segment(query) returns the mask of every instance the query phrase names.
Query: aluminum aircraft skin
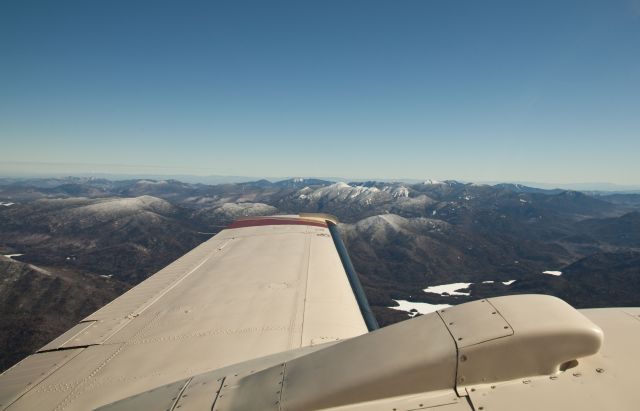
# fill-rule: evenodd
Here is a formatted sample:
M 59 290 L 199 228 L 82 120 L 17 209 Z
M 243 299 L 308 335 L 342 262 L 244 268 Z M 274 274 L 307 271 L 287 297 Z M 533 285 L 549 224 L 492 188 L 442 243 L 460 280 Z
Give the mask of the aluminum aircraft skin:
M 0 409 L 15 410 L 296 410 L 379 410 L 392 411 L 430 409 L 441 411 L 572 410 L 640 410 L 639 374 L 640 370 L 640 308 L 575 309 L 558 298 L 540 295 L 522 295 L 484 299 L 441 310 L 378 330 L 331 215 L 300 215 L 241 219 L 101 309 L 87 317 L 59 337 L 0 375 Z

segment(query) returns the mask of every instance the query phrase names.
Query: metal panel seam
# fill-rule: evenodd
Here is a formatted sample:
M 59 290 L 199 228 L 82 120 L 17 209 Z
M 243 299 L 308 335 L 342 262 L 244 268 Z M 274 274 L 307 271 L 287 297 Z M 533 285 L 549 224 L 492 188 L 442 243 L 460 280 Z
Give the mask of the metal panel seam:
M 466 398 L 467 402 L 471 409 L 471 410 L 475 411 L 477 409 L 474 406 L 470 396 L 467 395 Z
M 97 374 L 112 360 L 120 354 L 130 343 L 122 343 L 116 350 L 97 367 L 80 381 L 78 383 L 71 391 L 56 407 L 54 411 L 62 410 L 66 408 L 82 394 L 87 389 L 82 390 L 83 386 L 93 378 Z M 159 314 L 157 314 L 149 322 L 132 336 L 130 340 L 133 341 L 147 329 L 152 324 L 157 320 Z
M 63 410 L 69 406 L 72 402 L 76 400 L 79 395 L 83 392 L 81 388 L 97 374 L 114 358 L 123 350 L 125 344 L 122 344 L 108 357 L 100 363 L 97 367 L 81 380 L 78 383 L 69 393 L 69 394 L 60 401 L 55 408 L 54 411 Z
M 455 378 L 454 385 L 453 389 L 459 397 L 467 396 L 469 394 L 465 390 L 463 395 L 458 389 L 458 382 L 459 358 L 460 354 L 459 350 L 458 345 L 454 336 L 441 315 L 441 311 L 436 311 L 436 313 L 442 322 L 443 325 L 451 337 L 456 350 L 456 359 Z
M 82 321 L 78 322 L 78 325 L 88 322 L 92 323 L 90 324 L 85 328 L 76 332 L 76 333 L 61 344 L 60 345 L 58 349 L 65 348 L 64 346 L 82 333 L 83 333 L 91 327 L 92 327 L 96 324 L 97 320 L 92 320 L 88 321 Z M 90 345 L 94 345 L 92 344 L 87 344 L 87 346 Z M 71 348 L 73 347 L 68 347 Z
M 220 246 L 212 253 L 205 258 L 196 266 L 187 273 L 185 274 L 164 290 L 152 300 L 140 308 L 138 308 L 128 315 L 129 321 L 123 322 L 112 330 L 99 344 L 105 344 L 115 335 L 120 331 L 131 323 L 135 317 L 137 317 L 158 301 L 169 292 L 179 285 L 183 281 L 197 270 L 212 258 L 218 255 L 218 252 L 222 250 L 227 244 L 234 239 L 230 239 Z
M 219 397 L 220 397 L 220 392 L 221 392 L 227 377 L 225 376 L 226 377 L 222 377 L 222 379 L 218 388 L 214 399 L 213 400 L 210 411 L 214 411 L 214 409 Z
M 311 233 L 307 230 L 305 238 L 306 247 L 305 254 L 306 264 L 305 287 L 303 303 L 302 310 L 302 321 L 300 331 L 300 342 L 299 347 L 303 347 L 304 337 L 304 328 L 306 311 L 307 301 L 309 293 L 309 276 L 311 256 Z
M 136 310 L 135 314 L 140 314 L 142 313 L 169 292 L 177 286 L 212 258 L 219 254 L 216 252 L 211 254 L 195 267 L 186 274 L 181 277 L 180 279 L 175 282 L 169 287 L 164 290 L 161 294 L 157 296 L 143 308 Z M 228 245 L 234 239 L 230 239 L 218 247 L 216 251 L 220 251 Z M 117 331 L 123 327 L 122 325 Z
M 192 377 L 188 379 L 182 388 L 176 396 L 176 398 L 169 411 L 174 411 L 179 402 L 182 397 L 182 395 L 186 389 L 193 379 L 193 377 Z
M 54 351 L 66 348 L 74 348 L 72 347 L 63 347 L 68 343 L 78 336 L 86 331 L 95 324 L 98 320 L 87 320 L 89 321 L 82 320 L 65 332 L 58 337 L 47 344 L 35 352 L 47 352 Z M 46 347 L 53 344 L 57 340 L 64 335 L 75 328 L 82 325 L 88 323 L 89 324 L 80 329 L 61 343 L 52 346 L 52 348 L 44 349 Z M 91 345 L 95 344 L 87 344 L 83 346 L 85 347 Z
M 102 345 L 102 343 L 90 343 L 92 344 L 76 345 L 77 346 L 63 347 L 55 348 L 44 350 L 38 351 L 35 353 L 31 355 L 33 355 L 41 353 L 47 353 L 52 352 L 69 350 L 78 349 L 82 349 L 98 345 Z
M 486 298 L 485 300 L 489 303 L 498 314 L 510 328 L 511 334 L 511 336 L 515 335 L 515 330 L 510 322 L 505 317 L 495 305 L 493 305 L 490 298 Z M 509 336 L 504 336 L 506 337 L 499 337 L 495 339 L 501 338 L 505 338 Z
M 102 312 L 111 307 L 121 302 L 122 297 L 130 297 L 135 290 L 146 282 L 173 265 L 178 263 L 185 257 L 190 254 L 199 254 L 197 253 L 206 250 L 206 244 L 214 238 L 212 237 L 211 239 L 204 242 L 173 262 L 163 268 L 155 273 L 139 284 L 133 287 L 118 297 L 114 299 L 102 307 L 81 320 L 80 322 L 93 321 L 100 321 L 100 319 L 94 319 L 91 317 L 98 313 Z M 206 253 L 210 255 L 204 259 L 204 261 L 208 260 L 214 253 L 208 252 Z M 233 237 L 226 242 L 228 242 L 234 239 Z M 219 247 L 217 249 L 219 250 L 223 247 Z M 227 244 L 225 243 L 223 246 Z
M 282 411 L 283 403 L 283 395 L 285 388 L 286 368 L 287 364 L 285 361 L 282 365 L 283 369 L 282 370 L 282 379 L 280 383 L 280 390 L 277 404 L 278 406 L 278 411 Z
M 59 364 L 52 368 L 40 378 L 33 382 L 25 388 L 17 395 L 13 401 L 3 408 L 3 410 L 7 409 L 25 395 L 29 392 L 36 387 L 59 369 L 78 355 L 85 350 L 84 348 L 73 348 L 79 350 L 76 354 L 63 361 Z M 21 361 L 9 369 L 16 367 L 21 363 L 26 360 L 26 358 Z M 34 355 L 38 355 L 41 353 L 35 353 Z M 32 356 L 26 357 L 28 358 Z

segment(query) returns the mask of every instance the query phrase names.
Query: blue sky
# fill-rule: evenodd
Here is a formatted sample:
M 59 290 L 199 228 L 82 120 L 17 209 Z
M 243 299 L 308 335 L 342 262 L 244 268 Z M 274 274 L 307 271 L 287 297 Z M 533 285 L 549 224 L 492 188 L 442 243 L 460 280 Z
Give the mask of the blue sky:
M 640 185 L 640 0 L 512 1 L 224 1 L 6 1 L 0 2 L 0 173 L 32 171 L 246 175 L 251 176 L 341 176 L 355 178 L 447 178 L 474 181 L 601 182 Z

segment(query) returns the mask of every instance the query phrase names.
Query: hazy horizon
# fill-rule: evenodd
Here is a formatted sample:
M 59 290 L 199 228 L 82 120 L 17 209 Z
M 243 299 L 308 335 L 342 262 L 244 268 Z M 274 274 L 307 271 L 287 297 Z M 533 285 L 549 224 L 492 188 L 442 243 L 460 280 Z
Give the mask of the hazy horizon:
M 121 171 L 117 172 L 101 171 L 43 171 L 39 172 L 21 171 L 14 172 L 8 171 L 0 164 L 0 178 L 13 178 L 17 179 L 42 178 L 91 177 L 114 180 L 143 179 L 166 180 L 171 179 L 188 183 L 218 184 L 227 183 L 239 183 L 255 181 L 263 179 L 274 182 L 295 178 L 316 179 L 338 182 L 363 182 L 367 181 L 388 182 L 401 182 L 411 184 L 423 182 L 428 180 L 441 181 L 457 181 L 465 183 L 472 183 L 493 185 L 502 183 L 511 184 L 519 184 L 531 187 L 547 189 L 563 189 L 591 191 L 640 191 L 640 184 L 634 185 L 624 185 L 601 181 L 565 182 L 543 182 L 516 180 L 488 180 L 445 178 L 434 178 L 428 175 L 422 178 L 404 177 L 399 178 L 373 177 L 365 177 L 314 175 L 293 174 L 280 176 L 258 175 L 227 175 L 213 174 L 165 173 Z M 53 164 L 46 164 L 46 168 L 52 168 Z M 57 164 L 53 168 L 65 166 Z

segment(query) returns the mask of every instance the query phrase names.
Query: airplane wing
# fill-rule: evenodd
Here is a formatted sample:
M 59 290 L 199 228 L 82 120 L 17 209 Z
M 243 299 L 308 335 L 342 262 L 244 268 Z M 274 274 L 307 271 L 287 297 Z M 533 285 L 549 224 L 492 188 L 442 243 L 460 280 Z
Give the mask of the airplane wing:
M 392 411 L 430 409 L 441 411 L 574 410 L 637 410 L 640 399 L 636 385 L 640 361 L 640 308 L 576 310 L 558 298 L 539 295 L 520 295 L 484 299 L 441 310 L 378 330 L 331 219 L 320 216 L 283 216 L 241 220 L 114 301 L 0 376 L 0 402 L 3 408 L 69 410 L 99 408 L 103 411 L 132 410 L 276 410 Z
M 90 409 L 191 375 L 279 352 L 307 347 L 360 335 L 368 331 L 365 318 L 369 319 L 369 328 L 376 327 L 365 300 L 358 300 L 350 283 L 358 279 L 347 274 L 329 227 L 333 224 L 330 216 L 299 216 L 260 218 L 240 220 L 104 307 L 84 319 L 65 333 L 7 371 L 0 378 L 0 409 Z

